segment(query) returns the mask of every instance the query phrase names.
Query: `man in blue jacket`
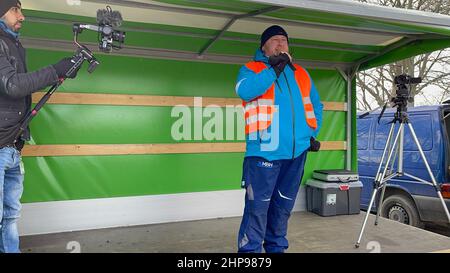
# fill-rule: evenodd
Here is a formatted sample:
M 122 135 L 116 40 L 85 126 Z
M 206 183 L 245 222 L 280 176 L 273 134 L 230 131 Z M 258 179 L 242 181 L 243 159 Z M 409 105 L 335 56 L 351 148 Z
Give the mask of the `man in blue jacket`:
M 292 63 L 292 59 L 289 54 L 288 35 L 284 29 L 279 26 L 271 26 L 262 33 L 260 47 L 256 52 L 254 61 L 248 63 L 240 69 L 236 86 L 236 92 L 243 101 L 245 112 L 246 153 L 243 165 L 242 185 L 246 190 L 244 215 L 241 224 L 238 237 L 238 252 L 261 252 L 263 246 L 267 253 L 274 252 L 283 252 L 288 248 L 287 231 L 288 220 L 294 205 L 303 174 L 307 151 L 317 151 L 321 144 L 315 140 L 321 126 L 323 105 L 320 101 L 319 95 L 310 76 L 307 71 L 298 65 Z

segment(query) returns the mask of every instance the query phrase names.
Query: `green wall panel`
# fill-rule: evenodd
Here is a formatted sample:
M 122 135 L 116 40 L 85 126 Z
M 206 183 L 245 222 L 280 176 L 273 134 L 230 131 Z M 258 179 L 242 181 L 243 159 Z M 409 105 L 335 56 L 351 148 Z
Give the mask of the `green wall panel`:
M 333 70 L 307 70 L 310 74 L 314 81 L 315 86 L 319 93 L 321 101 L 327 101 L 346 102 L 346 82 L 338 72 Z
M 25 189 L 22 201 L 27 202 L 36 202 L 98 198 L 149 195 L 236 189 L 240 187 L 240 183 L 243 154 L 237 153 L 227 154 L 195 154 L 161 155 L 106 156 L 60 157 L 46 157 L 24 158 L 24 163 L 26 168 Z
M 226 153 L 213 155 L 203 154 L 117 156 L 47 157 L 23 158 L 26 169 L 24 193 L 22 199 L 23 203 L 54 201 L 149 195 L 239 189 L 242 171 L 243 153 Z M 314 169 L 343 168 L 344 164 L 345 153 L 341 151 L 324 151 L 324 152 L 308 154 L 303 183 L 310 177 Z
M 83 66 L 78 77 L 74 80 L 67 80 L 61 87 L 58 92 L 104 93 L 179 96 L 232 97 L 237 97 L 234 91 L 236 78 L 240 65 L 227 65 L 212 63 L 188 62 L 169 60 L 138 58 L 99 54 L 97 58 L 101 63 L 91 75 L 87 71 L 87 65 Z M 61 58 L 71 54 L 63 52 L 52 52 L 41 50 L 31 49 L 27 51 L 28 55 L 29 70 L 35 70 L 43 66 L 56 62 Z
M 110 55 L 99 55 L 100 66 L 90 75 L 86 70 L 86 65 L 79 71 L 79 75 L 75 80 L 67 79 L 57 92 L 105 93 L 120 94 L 182 96 L 193 96 L 216 97 L 235 98 L 235 81 L 241 65 L 227 65 L 211 63 L 189 62 L 170 60 L 136 58 Z M 331 70 L 309 70 L 313 78 L 322 100 L 327 101 L 345 101 L 345 92 L 341 91 L 345 89 L 346 84 L 338 72 Z M 32 49 L 28 49 L 27 56 L 29 71 L 36 70 L 46 65 L 57 62 L 61 58 L 71 54 L 63 52 L 54 52 Z
M 176 143 L 171 134 L 172 125 L 180 118 L 171 116 L 171 107 L 149 107 L 115 106 L 71 105 L 46 105 L 35 119 L 31 125 L 33 140 L 35 144 L 127 144 L 154 143 Z M 328 141 L 345 140 L 345 130 L 346 112 L 324 112 L 322 129 L 319 135 L 319 139 Z M 184 142 L 203 142 L 218 141 L 234 142 L 239 140 L 236 135 L 233 139 L 226 140 L 226 118 L 223 122 L 222 135 L 223 139 L 205 140 L 194 140 L 194 125 L 191 121 L 191 138 Z M 244 115 L 234 114 L 234 129 L 229 131 L 230 135 L 237 132 L 238 119 Z M 203 117 L 203 129 L 211 122 L 212 117 Z M 243 132 L 241 132 L 239 141 L 243 141 Z M 194 109 L 189 107 L 193 118 Z M 214 127 L 213 132 L 217 132 Z
M 46 105 L 33 122 L 31 126 L 33 138 L 36 144 L 128 144 L 151 143 L 173 143 L 177 142 L 171 137 L 171 130 L 172 126 L 180 117 L 171 117 L 172 107 L 112 106 L 78 105 Z M 207 140 L 200 141 L 194 139 L 194 121 L 190 122 L 191 140 L 197 142 L 211 142 Z M 228 133 L 237 132 L 238 117 L 243 119 L 243 114 L 238 115 L 234 114 L 234 129 Z M 213 118 L 203 116 L 202 128 L 208 127 L 208 123 L 212 123 Z M 222 132 L 223 140 L 228 142 L 237 140 L 226 140 L 226 120 L 221 120 L 223 121 Z M 225 108 L 214 108 L 215 110 L 223 112 L 224 119 L 226 118 Z M 186 108 L 190 110 L 190 116 L 194 118 L 194 108 Z M 202 109 L 197 109 L 196 112 L 202 111 Z M 213 132 L 217 132 L 214 127 Z M 202 117 L 201 113 L 197 116 Z

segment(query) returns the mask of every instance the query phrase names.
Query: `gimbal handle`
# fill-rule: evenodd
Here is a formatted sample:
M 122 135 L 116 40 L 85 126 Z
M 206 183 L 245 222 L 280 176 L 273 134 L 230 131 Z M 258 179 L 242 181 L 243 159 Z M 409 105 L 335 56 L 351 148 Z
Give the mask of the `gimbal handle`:
M 51 96 L 62 84 L 66 78 L 68 78 L 78 71 L 85 61 L 89 61 L 90 65 L 88 70 L 91 74 L 99 63 L 95 58 L 92 53 L 88 48 L 83 45 L 78 44 L 78 49 L 76 53 L 72 58 L 73 66 L 69 69 L 64 78 L 60 78 L 57 83 L 52 86 L 49 90 L 39 101 L 35 106 L 25 117 L 23 121 L 20 125 L 19 130 L 15 137 L 14 144 L 18 141 L 23 133 L 26 129 L 33 118 L 37 115 L 39 111 L 45 104 L 49 100 Z
M 18 141 L 25 130 L 28 126 L 32 119 L 37 115 L 39 111 L 49 99 L 50 97 L 62 83 L 63 83 L 64 79 L 59 79 L 59 81 L 51 87 L 49 91 L 43 96 L 35 106 L 31 112 L 28 112 L 24 119 L 20 125 L 19 129 L 15 137 L 14 142 L 15 143 Z

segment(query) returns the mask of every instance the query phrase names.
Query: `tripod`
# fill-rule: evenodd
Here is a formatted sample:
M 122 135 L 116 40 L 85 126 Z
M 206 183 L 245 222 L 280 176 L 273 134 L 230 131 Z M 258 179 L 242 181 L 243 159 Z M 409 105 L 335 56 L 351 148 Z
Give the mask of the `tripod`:
M 398 107 L 391 125 L 387 140 L 375 178 L 374 187 L 368 209 L 357 241 L 354 247 L 358 248 L 360 244 L 368 218 L 377 195 L 381 189 L 381 196 L 379 197 L 376 215 L 375 225 L 378 225 L 378 220 L 381 213 L 380 207 L 384 197 L 387 181 L 395 177 L 406 176 L 414 179 L 420 182 L 430 185 L 434 187 L 441 202 L 448 220 L 450 223 L 450 215 L 448 209 L 442 196 L 440 187 L 438 185 L 427 161 L 425 155 L 410 121 L 407 114 L 406 101 L 402 98 L 395 100 Z M 429 175 L 431 177 L 432 183 L 404 172 L 403 169 L 403 147 L 405 124 L 409 128 L 414 141 L 418 148 L 422 159 L 424 162 Z M 395 159 L 391 162 L 391 158 L 398 157 L 398 168 L 397 172 L 392 171 Z M 392 139 L 394 135 L 395 127 L 396 123 L 399 123 L 399 129 L 395 136 L 395 138 L 391 144 Z M 388 154 L 386 163 L 382 172 L 381 171 L 384 160 L 387 152 Z M 391 166 L 389 174 L 388 173 L 388 169 L 390 162 Z M 395 150 L 396 155 L 393 156 Z

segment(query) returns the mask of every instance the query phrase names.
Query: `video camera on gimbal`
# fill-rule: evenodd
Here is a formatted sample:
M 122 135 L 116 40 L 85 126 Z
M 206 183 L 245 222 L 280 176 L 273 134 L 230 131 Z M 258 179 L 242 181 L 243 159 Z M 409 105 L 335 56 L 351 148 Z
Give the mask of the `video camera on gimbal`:
M 121 49 L 126 37 L 125 32 L 114 29 L 121 26 L 123 20 L 119 11 L 112 11 L 111 7 L 107 5 L 106 9 L 100 10 L 97 11 L 97 25 L 82 24 L 78 23 L 73 24 L 74 42 L 78 47 L 78 49 L 71 61 L 75 64 L 80 63 L 80 66 L 85 60 L 89 63 L 88 72 L 92 73 L 96 68 L 99 63 L 87 47 L 78 43 L 78 35 L 81 34 L 84 29 L 86 29 L 98 32 L 99 51 L 109 53 L 114 49 Z M 74 69 L 68 72 L 67 76 L 74 72 L 79 66 L 74 65 Z
M 120 12 L 116 11 L 112 11 L 111 7 L 107 5 L 106 9 L 100 10 L 97 11 L 97 21 L 98 25 L 93 25 L 83 24 L 77 23 L 73 24 L 73 30 L 75 38 L 75 41 L 77 41 L 78 34 L 82 33 L 83 29 L 86 29 L 98 32 L 98 36 L 99 46 L 100 51 L 108 53 L 112 51 L 112 49 L 121 49 L 123 44 L 125 40 L 126 33 L 115 29 L 116 28 L 121 26 L 123 20 Z
M 77 50 L 70 60 L 73 64 L 64 77 L 60 79 L 57 83 L 53 85 L 50 89 L 35 106 L 31 112 L 29 112 L 20 125 L 14 141 L 16 143 L 21 137 L 24 131 L 33 118 L 37 115 L 39 111 L 62 83 L 64 82 L 65 78 L 69 78 L 75 74 L 76 74 L 85 61 L 89 62 L 88 72 L 92 73 L 96 68 L 100 64 L 88 48 L 78 42 L 78 35 L 85 29 L 92 30 L 98 32 L 99 48 L 101 52 L 110 53 L 114 49 L 121 49 L 125 39 L 125 32 L 114 29 L 122 24 L 122 17 L 119 11 L 112 11 L 111 7 L 107 6 L 106 11 L 105 9 L 97 11 L 97 21 L 98 25 L 90 25 L 77 23 L 73 24 L 74 42 L 77 47 Z

